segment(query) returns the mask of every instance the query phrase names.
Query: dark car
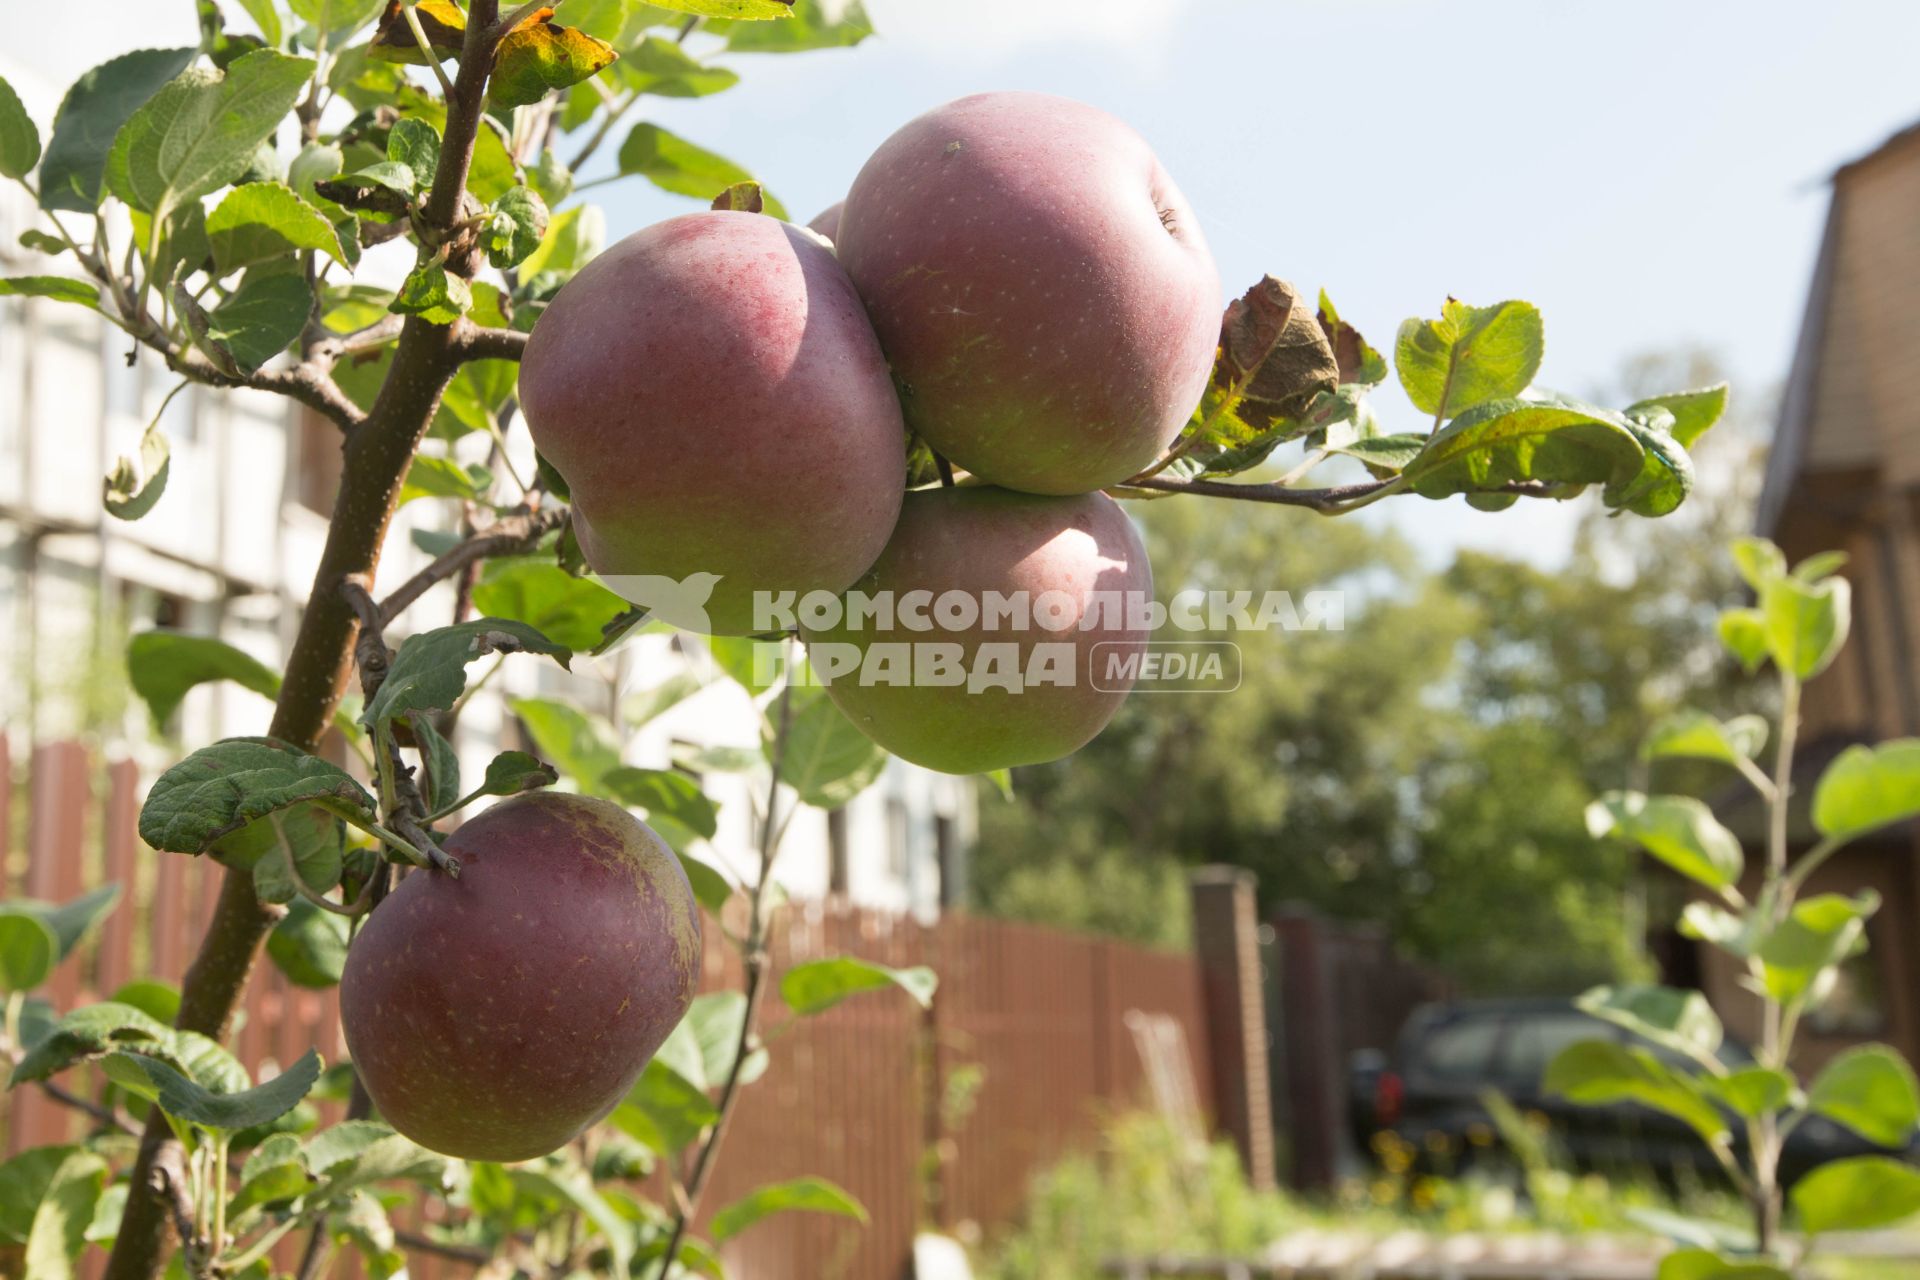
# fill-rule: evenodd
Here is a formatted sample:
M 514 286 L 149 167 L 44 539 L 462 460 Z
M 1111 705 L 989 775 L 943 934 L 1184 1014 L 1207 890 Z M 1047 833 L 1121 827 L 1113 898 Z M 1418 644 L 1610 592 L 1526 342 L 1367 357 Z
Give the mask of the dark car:
M 1555 1142 L 1577 1169 L 1643 1170 L 1667 1177 L 1686 1169 L 1712 1176 L 1718 1166 L 1698 1135 L 1681 1121 L 1639 1104 L 1580 1105 L 1546 1092 L 1541 1084 L 1548 1064 L 1565 1046 L 1598 1037 L 1637 1045 L 1678 1066 L 1679 1055 L 1579 1010 L 1566 999 L 1464 1001 L 1422 1006 L 1409 1016 L 1387 1061 L 1356 1055 L 1350 1082 L 1359 1111 L 1355 1121 L 1370 1132 L 1391 1131 L 1420 1151 L 1447 1150 L 1469 1160 L 1493 1131 L 1493 1119 L 1482 1099 L 1492 1089 L 1524 1113 L 1544 1114 Z M 1840 1157 L 1886 1151 L 1821 1117 L 1810 1117 L 1792 1130 L 1783 1151 L 1781 1177 L 1788 1184 L 1819 1165 Z M 1718 1054 L 1731 1068 L 1752 1064 L 1751 1052 L 1729 1038 Z M 1736 1148 L 1744 1148 L 1743 1127 L 1735 1124 Z

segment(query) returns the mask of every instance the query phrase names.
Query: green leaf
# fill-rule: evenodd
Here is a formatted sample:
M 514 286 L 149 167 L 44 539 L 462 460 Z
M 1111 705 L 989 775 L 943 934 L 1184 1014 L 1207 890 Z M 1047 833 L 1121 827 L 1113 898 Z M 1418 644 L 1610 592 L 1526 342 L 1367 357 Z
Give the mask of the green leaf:
M 753 180 L 752 175 L 731 161 L 649 122 L 636 125 L 623 143 L 617 158 L 621 175 L 639 174 L 666 191 L 708 200 L 734 184 Z M 783 220 L 788 216 L 784 206 L 763 188 L 764 211 Z
M 648 35 L 624 55 L 618 70 L 622 81 L 633 91 L 671 98 L 696 98 L 723 91 L 738 83 L 739 75 L 728 68 L 706 66 L 690 55 L 680 43 L 657 35 Z
M 1713 903 L 1697 901 L 1686 904 L 1677 927 L 1683 936 L 1709 942 L 1743 959 L 1750 957 L 1757 948 L 1765 921 L 1751 916 L 1738 916 Z
M 1851 839 L 1866 832 L 1920 815 L 1920 738 L 1889 741 L 1874 748 L 1858 744 L 1844 749 L 1825 770 L 1816 786 L 1812 807 L 1812 822 L 1823 835 L 1836 840 Z
M 129 1005 L 146 1013 L 160 1023 L 170 1026 L 177 1018 L 181 1000 L 180 990 L 169 982 L 153 978 L 142 978 L 130 981 L 115 991 L 110 998 L 112 1002 Z
M 532 21 L 516 27 L 501 40 L 494 55 L 494 67 L 488 90 L 490 104 L 499 109 L 534 104 L 554 89 L 564 89 L 588 79 L 613 62 L 618 55 L 610 44 L 576 29 L 544 21 Z
M 31 1228 L 33 1215 L 62 1164 L 77 1148 L 71 1145 L 56 1145 L 28 1149 L 0 1164 L 0 1243 L 23 1244 Z
M 349 35 L 371 20 L 381 11 L 386 0 L 286 0 L 293 14 L 311 25 L 318 31 L 327 32 L 337 37 Z M 337 47 L 345 44 L 342 38 L 331 42 Z
M 716 870 L 706 863 L 676 850 L 676 854 L 688 878 L 697 902 L 711 914 L 717 917 L 733 892 L 731 884 Z
M 196 334 L 197 346 L 213 345 L 230 354 L 231 361 L 243 372 L 251 372 L 282 352 L 298 336 L 312 312 L 313 292 L 301 275 L 254 270 L 244 275 L 238 288 L 211 311 L 205 336 Z
M 1538 310 L 1529 303 L 1514 300 L 1479 309 L 1449 298 L 1438 320 L 1409 319 L 1402 324 L 1396 340 L 1396 361 L 1401 384 L 1417 409 L 1447 420 L 1488 401 L 1516 396 L 1530 385 L 1539 368 L 1544 348 L 1543 326 Z
M 232 738 L 199 749 L 161 775 L 154 783 L 139 816 L 140 837 L 155 849 L 187 853 L 203 853 L 219 839 L 268 814 L 308 800 L 347 806 L 371 814 L 375 802 L 360 784 L 338 767 L 288 744 L 267 738 Z
M 23 1253 L 24 1274 L 39 1280 L 68 1280 L 79 1273 L 74 1263 L 86 1245 L 86 1231 L 93 1218 L 95 1207 L 109 1178 L 110 1168 L 103 1157 L 86 1150 L 73 1150 L 55 1170 L 35 1211 Z
M 102 480 L 102 502 L 107 513 L 121 520 L 134 521 L 146 515 L 165 492 L 170 474 L 170 443 L 156 421 L 144 430 L 140 439 L 137 458 L 123 455 L 116 460 L 115 467 Z
M 1677 757 L 1707 759 L 1737 766 L 1742 761 L 1754 758 L 1766 742 L 1769 731 L 1768 721 L 1761 715 L 1742 715 L 1723 722 L 1705 712 L 1683 711 L 1671 714 L 1657 723 L 1644 740 L 1641 749 L 1642 759 L 1673 758 Z
M 565 703 L 539 698 L 509 698 L 509 707 L 526 727 L 541 755 L 555 763 L 562 774 L 574 780 L 583 791 L 592 792 L 604 775 L 620 766 L 620 755 L 602 730 L 602 722 Z
M 1680 1119 L 1710 1142 L 1724 1141 L 1729 1131 L 1723 1114 L 1705 1097 L 1697 1083 L 1664 1064 L 1648 1050 L 1607 1040 L 1578 1041 L 1563 1050 L 1549 1064 L 1542 1086 L 1546 1092 L 1560 1095 L 1582 1105 L 1605 1105 L 1634 1101 Z
M 1777 1266 L 1742 1256 L 1725 1257 L 1706 1248 L 1685 1248 L 1669 1253 L 1662 1259 L 1655 1280 L 1792 1280 L 1791 1274 Z
M 11 903 L 0 907 L 0 992 L 8 994 L 29 991 L 47 980 L 55 966 L 58 941 L 51 927 L 36 915 L 21 911 Z
M 173 1030 L 136 1008 L 110 1001 L 71 1010 L 17 1063 L 7 1087 L 50 1077 L 78 1062 L 130 1047 L 144 1049 L 169 1045 Z
M 20 277 L 0 278 L 0 296 L 24 296 L 49 298 L 58 301 L 74 303 L 100 311 L 98 287 L 86 282 L 58 276 L 24 276 Z
M 321 1130 L 305 1141 L 302 1159 L 316 1176 L 339 1178 L 349 1172 L 349 1164 L 357 1168 L 359 1161 L 379 1144 L 396 1135 L 392 1127 L 380 1121 L 350 1120 Z
M 710 1232 L 716 1244 L 723 1243 L 766 1217 L 779 1212 L 801 1211 L 831 1214 L 851 1218 L 865 1224 L 868 1215 L 858 1201 L 836 1184 L 820 1177 L 803 1177 L 760 1187 L 742 1198 L 718 1210 L 711 1221 Z
M 227 679 L 270 699 L 278 696 L 281 677 L 256 659 L 218 638 L 165 629 L 154 629 L 134 635 L 128 646 L 128 672 L 133 689 L 147 704 L 156 729 L 170 719 L 190 689 L 203 683 Z M 335 724 L 348 729 L 353 727 L 351 719 L 336 713 Z
M 1505 485 L 1534 481 L 1567 489 L 1640 474 L 1644 450 L 1621 415 L 1563 397 L 1532 400 L 1504 398 L 1480 402 L 1433 435 L 1404 472 L 1416 493 L 1432 498 L 1501 488 Z
M 1690 456 L 1669 433 L 1673 420 L 1670 412 L 1658 408 L 1624 413 L 1623 420 L 1643 450 L 1641 465 L 1636 475 L 1617 475 L 1609 481 L 1602 497 L 1606 506 L 1651 518 L 1669 514 L 1680 506 L 1693 490 L 1694 472 Z
M 489 764 L 484 776 L 480 794 L 494 796 L 508 796 L 552 785 L 559 778 L 554 767 L 525 752 L 509 751 L 497 754 Z
M 1770 932 L 1757 948 L 1767 994 L 1784 1004 L 1792 1004 L 1811 994 L 1817 995 L 1832 968 L 1864 945 L 1865 921 L 1879 908 L 1879 897 L 1869 889 L 1853 899 L 1829 893 L 1805 898 L 1795 904 L 1788 918 Z
M 792 0 L 648 0 L 652 7 L 713 18 L 749 21 L 760 21 L 788 18 L 793 8 Z
M 1691 449 L 1698 439 L 1723 416 L 1727 403 L 1729 387 L 1725 382 L 1708 387 L 1653 397 L 1630 404 L 1625 412 L 1629 417 L 1655 409 L 1663 409 L 1672 414 L 1674 421 L 1668 432 L 1682 448 Z
M 605 216 L 597 205 L 580 205 L 553 216 L 539 247 L 520 264 L 521 279 L 531 280 L 548 273 L 554 273 L 563 277 L 570 276 L 600 251 L 605 239 Z
M 1793 1100 L 1796 1090 L 1793 1078 L 1778 1070 L 1755 1066 L 1734 1071 L 1723 1077 L 1708 1075 L 1699 1076 L 1699 1081 L 1711 1096 L 1744 1117 L 1751 1118 L 1782 1109 Z
M 368 705 L 363 719 L 370 727 L 415 711 L 447 710 L 466 688 L 466 665 L 488 654 L 526 652 L 550 656 L 565 669 L 573 657 L 570 650 L 549 640 L 536 629 L 515 620 L 485 617 L 412 635 L 402 643 L 380 689 Z
M 313 61 L 262 48 L 237 59 L 223 72 L 189 68 L 137 109 L 117 134 L 107 164 L 107 185 L 127 204 L 162 220 L 178 206 L 239 180 L 246 173 L 259 146 L 271 137 L 305 88 L 315 66 Z
M 1885 1045 L 1869 1044 L 1849 1049 L 1827 1063 L 1808 1090 L 1808 1107 L 1814 1112 L 1843 1125 L 1872 1142 L 1885 1147 L 1904 1147 L 1920 1125 L 1920 1088 L 1913 1071 L 1897 1051 Z
M 1739 536 L 1732 541 L 1730 551 L 1736 567 L 1741 576 L 1756 593 L 1763 591 L 1767 584 L 1787 575 L 1788 569 L 1786 558 L 1778 546 L 1768 539 L 1755 536 Z
M 63 904 L 55 905 L 24 898 L 0 905 L 0 912 L 10 911 L 32 916 L 51 929 L 55 940 L 54 960 L 56 964 L 70 955 L 115 907 L 122 895 L 119 884 L 111 883 L 96 888 Z
M 508 1171 L 517 1189 L 533 1188 L 538 1193 L 556 1194 L 573 1208 L 579 1211 L 608 1246 L 611 1276 L 625 1276 L 630 1273 L 634 1247 L 635 1231 L 594 1187 L 583 1170 L 551 1170 L 530 1166 L 519 1166 Z
M 255 1168 L 251 1156 L 248 1162 L 249 1172 L 242 1173 L 240 1185 L 228 1207 L 228 1220 L 233 1221 L 249 1210 L 259 1206 L 290 1201 L 306 1193 L 312 1187 L 312 1180 L 305 1166 L 298 1158 L 297 1140 L 286 1134 L 276 1134 L 268 1143 L 274 1143 L 284 1139 L 294 1144 L 291 1149 L 294 1158 L 281 1160 Z M 282 1152 L 288 1148 L 275 1148 Z
M 622 599 L 597 582 L 568 574 L 548 559 L 530 557 L 510 557 L 490 561 L 472 593 L 474 607 L 490 615 L 516 619 L 539 629 L 543 634 L 577 652 L 591 649 L 599 642 L 605 624 L 628 607 Z
M 1691 1056 L 1716 1054 L 1724 1037 L 1721 1022 L 1702 993 L 1655 985 L 1629 985 L 1619 987 L 1601 986 L 1584 993 L 1576 1002 L 1579 1008 L 1593 1016 L 1616 1024 L 1650 1041 Z
M 372 217 L 378 221 L 387 221 L 406 214 L 411 207 L 415 176 L 408 166 L 389 161 L 381 161 L 349 174 L 314 180 L 312 189 L 316 197 L 338 207 Z
M 313 989 L 323 989 L 338 985 L 347 955 L 348 925 L 346 918 L 325 910 L 302 898 L 297 898 L 289 904 L 288 914 L 271 930 L 266 945 L 267 953 L 284 975 L 297 986 Z
M 1833 1230 L 1866 1230 L 1895 1224 L 1920 1211 L 1920 1171 L 1896 1159 L 1881 1156 L 1864 1156 L 1836 1161 L 1817 1168 L 1794 1184 L 1789 1196 L 1800 1216 L 1802 1229 L 1811 1235 Z
M 388 137 L 387 154 L 390 160 L 406 167 L 412 173 L 416 190 L 424 190 L 432 181 L 438 169 L 442 142 L 439 131 L 430 122 L 410 117 L 402 117 L 393 123 Z
M 421 757 L 425 775 L 421 780 L 421 793 L 430 810 L 435 810 L 454 801 L 462 795 L 460 765 L 456 751 L 434 725 L 430 716 L 418 716 L 410 721 L 416 745 Z
M 1723 611 L 1718 618 L 1718 633 L 1723 645 L 1736 657 L 1748 674 L 1755 673 L 1767 656 L 1767 631 L 1765 621 L 1759 610 L 1749 608 L 1734 608 Z
M 134 51 L 115 58 L 81 76 L 67 92 L 58 111 L 40 168 L 40 204 L 43 209 L 91 213 L 99 206 L 103 175 L 116 135 L 133 114 L 193 61 L 199 50 L 192 48 Z
M 13 88 L 4 78 L 0 76 L 0 176 L 17 179 L 25 177 L 39 161 L 41 146 L 38 130 Z
M 429 257 L 421 260 L 407 277 L 389 307 L 395 313 L 417 315 L 432 324 L 451 325 L 472 307 L 471 283 Z
M 718 1112 L 708 1095 L 656 1057 L 649 1062 L 621 1105 L 613 1113 L 610 1120 L 623 1131 L 667 1155 L 682 1149 L 718 1118 Z
M 1816 584 L 1836 573 L 1848 563 L 1849 555 L 1842 551 L 1827 551 L 1809 556 L 1791 569 L 1791 576 L 1804 584 Z
M 267 45 L 276 46 L 282 44 L 283 30 L 281 19 L 273 0 L 239 0 L 241 7 L 255 23 Z
M 708 31 L 725 36 L 728 50 L 733 52 L 786 53 L 855 46 L 874 33 L 873 25 L 860 0 L 850 0 L 830 7 L 817 0 L 796 0 L 791 17 L 783 21 L 769 22 L 709 20 L 706 27 Z
M 348 267 L 337 233 L 327 218 L 288 186 L 275 183 L 253 183 L 232 189 L 206 219 L 206 231 L 218 274 L 224 276 L 243 267 L 277 258 L 299 250 L 314 250 L 325 254 L 343 267 Z
M 68 244 L 57 236 L 32 228 L 20 232 L 18 242 L 23 247 L 33 249 L 43 253 L 56 256 L 67 251 Z
M 494 202 L 482 240 L 491 265 L 502 270 L 517 266 L 536 250 L 545 234 L 550 220 L 546 203 L 537 193 L 526 187 L 516 186 Z
M 780 758 L 781 781 L 794 789 L 802 803 L 825 809 L 841 808 L 880 777 L 889 755 L 864 735 L 820 689 L 793 690 L 794 702 Z M 763 748 L 770 761 L 775 747 L 774 727 L 769 723 L 763 733 Z
M 820 1012 L 857 993 L 895 986 L 906 992 L 923 1008 L 930 1007 L 937 984 L 937 976 L 926 966 L 897 969 L 851 956 L 841 956 L 797 964 L 782 975 L 780 989 L 783 1000 L 797 1013 L 805 1015 Z
M 158 1105 L 172 1117 L 198 1126 L 231 1132 L 261 1126 L 288 1112 L 306 1096 L 319 1076 L 321 1059 L 311 1048 L 301 1058 L 265 1084 L 234 1093 L 215 1093 L 156 1058 L 130 1053 L 157 1089 Z
M 1693 880 L 1716 889 L 1732 886 L 1738 879 L 1745 863 L 1739 840 L 1715 819 L 1707 806 L 1694 798 L 1615 791 L 1606 793 L 1587 808 L 1586 816 L 1589 833 L 1597 838 L 1613 835 L 1639 843 L 1646 851 Z
M 1788 576 L 1769 580 L 1760 592 L 1760 612 L 1765 628 L 1768 653 L 1781 669 L 1805 681 L 1817 675 L 1830 664 L 1846 641 L 1850 627 L 1850 583 L 1844 578 L 1830 578 L 1815 584 L 1802 583 Z
M 461 464 L 451 458 L 419 453 L 411 460 L 397 500 L 397 506 L 403 506 L 419 498 L 453 498 L 465 501 L 483 501 L 494 482 L 492 473 L 480 464 Z
M 649 817 L 669 819 L 702 838 L 711 839 L 717 830 L 717 817 L 714 805 L 701 791 L 697 783 L 685 774 L 673 771 L 621 766 L 609 770 L 599 778 L 596 790 L 627 806 L 643 809 Z
M 345 864 L 344 827 L 331 811 L 314 805 L 298 805 L 270 813 L 217 842 L 212 851 L 223 865 L 250 867 L 257 896 L 266 903 L 290 903 L 301 896 L 301 886 L 322 894 L 339 883 Z
M 1428 436 L 1412 433 L 1402 433 L 1361 438 L 1350 442 L 1327 445 L 1329 451 L 1353 458 L 1365 465 L 1378 479 L 1400 474 L 1424 449 Z

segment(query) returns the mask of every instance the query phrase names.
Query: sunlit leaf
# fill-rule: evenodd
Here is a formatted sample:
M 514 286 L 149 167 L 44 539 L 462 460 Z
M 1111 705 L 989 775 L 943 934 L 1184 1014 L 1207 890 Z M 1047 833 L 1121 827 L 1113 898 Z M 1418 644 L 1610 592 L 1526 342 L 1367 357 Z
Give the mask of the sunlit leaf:
M 1709 1141 L 1724 1140 L 1728 1132 L 1727 1120 L 1693 1081 L 1665 1064 L 1649 1050 L 1609 1040 L 1588 1040 L 1570 1045 L 1551 1060 L 1541 1085 L 1544 1091 L 1584 1105 L 1609 1105 L 1621 1102 L 1636 1102 L 1678 1118 Z
M 783 1000 L 798 1014 L 813 1014 L 834 1006 L 849 996 L 863 992 L 895 987 L 905 992 L 923 1008 L 929 1007 L 937 986 L 937 976 L 926 966 L 897 969 L 851 956 L 842 956 L 800 963 L 781 976 L 780 989 Z
M 108 514 L 126 521 L 137 520 L 149 512 L 165 492 L 170 474 L 171 446 L 156 420 L 143 431 L 135 456 L 121 455 L 103 481 L 103 505 Z
M 14 90 L 4 77 L 0 77 L 0 176 L 17 179 L 26 176 L 40 159 L 41 146 L 38 129 Z
M 1728 401 L 1728 385 L 1723 383 L 1710 387 L 1652 397 L 1630 405 L 1625 412 L 1630 416 L 1654 408 L 1664 409 L 1673 415 L 1674 421 L 1668 432 L 1684 448 L 1690 449 L 1699 438 L 1723 416 Z
M 58 111 L 40 166 L 40 204 L 43 209 L 90 213 L 98 207 L 102 196 L 103 176 L 116 135 L 132 115 L 196 58 L 197 48 L 130 51 L 87 72 L 69 88 Z
M 296 1106 L 317 1081 L 321 1064 L 318 1054 L 311 1049 L 269 1082 L 234 1093 L 215 1093 L 158 1059 L 139 1054 L 130 1054 L 156 1087 L 159 1107 L 173 1117 L 201 1127 L 230 1131 L 246 1129 L 270 1122 Z
M 1812 811 L 1813 823 L 1822 834 L 1834 839 L 1848 839 L 1883 826 L 1920 816 L 1920 739 L 1900 739 L 1874 746 L 1856 745 L 1846 748 L 1826 769 L 1815 788 Z
M 495 52 L 493 73 L 488 88 L 489 101 L 496 107 L 515 107 L 537 102 L 553 89 L 565 89 L 598 73 L 618 56 L 610 44 L 573 28 L 541 20 L 521 24 L 502 38 Z
M 1648 796 L 1633 792 L 1608 792 L 1589 806 L 1585 814 L 1589 831 L 1596 838 L 1612 835 L 1638 843 L 1648 852 L 1682 874 L 1711 888 L 1727 888 L 1737 881 L 1745 861 L 1738 839 L 1715 819 L 1705 804 L 1690 797 L 1663 795 Z
M 1682 711 L 1668 716 L 1656 724 L 1643 742 L 1641 752 L 1644 759 L 1684 757 L 1714 760 L 1723 763 L 1737 765 L 1756 756 L 1767 740 L 1769 728 L 1766 718 L 1758 715 L 1740 715 L 1723 722 L 1706 712 Z
M 432 324 L 451 325 L 471 308 L 473 299 L 470 282 L 431 258 L 424 258 L 407 277 L 388 309 L 396 313 L 416 315 Z
M 752 175 L 736 164 L 652 123 L 637 124 L 621 146 L 618 158 L 620 174 L 640 174 L 664 190 L 707 200 L 734 184 L 752 180 Z M 764 211 L 783 219 L 788 215 L 783 205 L 763 189 Z
M 218 273 L 223 276 L 241 268 L 301 250 L 314 250 L 325 254 L 343 267 L 348 265 L 336 231 L 324 215 L 301 198 L 290 186 L 268 183 L 254 183 L 232 189 L 205 220 L 206 232 Z
M 1838 1230 L 1868 1230 L 1897 1223 L 1920 1212 L 1920 1171 L 1901 1161 L 1881 1156 L 1862 1156 L 1827 1163 L 1804 1176 L 1791 1188 L 1790 1199 L 1800 1218 L 1802 1229 L 1809 1234 Z
M 618 71 L 622 82 L 635 91 L 664 97 L 693 98 L 720 92 L 738 83 L 739 74 L 727 68 L 704 65 L 687 52 L 683 44 L 657 35 L 649 35 L 623 55 Z
M 863 1223 L 867 1221 L 867 1213 L 859 1202 L 836 1184 L 820 1177 L 804 1177 L 760 1187 L 714 1213 L 710 1228 L 715 1243 L 724 1243 L 764 1218 L 776 1213 L 798 1211 L 830 1214 L 850 1218 Z
M 1532 481 L 1566 490 L 1640 474 L 1644 450 L 1623 417 L 1610 411 L 1561 397 L 1530 400 L 1506 398 L 1482 400 L 1430 437 L 1425 448 L 1404 470 L 1416 493 L 1433 498 L 1489 490 Z
M 1845 1126 L 1880 1146 L 1903 1148 L 1920 1125 L 1920 1088 L 1912 1069 L 1896 1050 L 1884 1045 L 1872 1044 L 1848 1049 L 1826 1064 L 1808 1090 L 1808 1105 L 1812 1111 Z
M 0 296 L 42 297 L 64 302 L 74 303 L 100 311 L 100 299 L 98 287 L 88 282 L 58 276 L 25 276 L 0 279 Z
M 1539 367 L 1544 347 L 1543 328 L 1539 311 L 1529 303 L 1512 300 L 1481 309 L 1449 298 L 1438 320 L 1409 319 L 1402 324 L 1396 340 L 1396 360 L 1401 383 L 1417 409 L 1441 419 L 1450 419 L 1486 401 L 1515 397 L 1530 385 Z

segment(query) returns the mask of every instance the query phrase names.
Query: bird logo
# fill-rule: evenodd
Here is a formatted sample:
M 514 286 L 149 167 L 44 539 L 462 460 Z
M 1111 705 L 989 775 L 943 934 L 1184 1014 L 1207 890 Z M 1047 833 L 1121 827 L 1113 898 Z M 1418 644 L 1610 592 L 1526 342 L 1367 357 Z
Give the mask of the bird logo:
M 711 624 L 705 607 L 722 575 L 699 570 L 679 580 L 664 575 L 648 574 L 607 575 L 600 578 L 609 589 L 635 605 L 648 609 L 653 616 L 681 630 L 710 635 Z

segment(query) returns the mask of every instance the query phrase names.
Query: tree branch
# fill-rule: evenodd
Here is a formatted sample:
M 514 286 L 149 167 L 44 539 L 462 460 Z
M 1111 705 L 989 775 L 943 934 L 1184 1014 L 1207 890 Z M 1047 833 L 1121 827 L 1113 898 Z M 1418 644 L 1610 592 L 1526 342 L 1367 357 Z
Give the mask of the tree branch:
M 562 524 L 568 515 L 566 507 L 551 506 L 506 517 L 447 551 L 397 588 L 380 603 L 377 613 L 382 625 L 388 625 L 436 584 L 459 573 L 468 566 L 486 558 L 524 552 L 531 549 L 544 535 Z
M 662 1258 L 660 1275 L 670 1274 L 680 1246 L 711 1177 L 719 1149 L 729 1126 L 769 980 L 770 957 L 767 948 L 764 901 L 781 827 L 775 821 L 781 774 L 791 717 L 793 678 L 791 642 L 787 646 L 787 683 L 780 693 L 780 710 L 771 757 L 767 807 L 762 826 L 758 875 L 749 895 L 750 920 L 743 948 L 745 1006 L 733 1058 L 716 1105 L 718 1114 L 709 1135 L 699 1151 L 677 1203 L 674 1225 Z
M 1337 512 L 1354 500 L 1372 497 L 1386 489 L 1393 481 L 1378 481 L 1321 489 L 1292 489 L 1273 484 L 1241 484 L 1201 479 L 1191 480 L 1175 480 L 1157 476 L 1134 478 L 1118 488 L 1131 488 L 1304 507 L 1325 512 Z
M 521 360 L 530 335 L 518 330 L 475 326 L 465 322 L 458 332 L 458 344 L 461 360 L 502 359 Z
M 102 1106 L 72 1092 L 50 1080 L 40 1080 L 38 1084 L 44 1093 L 55 1101 L 86 1114 L 103 1125 L 137 1137 L 141 1131 L 133 1121 L 117 1110 Z
M 341 485 L 312 592 L 300 621 L 269 731 L 272 736 L 306 749 L 316 749 L 344 687 L 358 622 L 338 588 L 348 575 L 374 573 L 406 469 L 458 364 L 453 330 L 411 316 L 403 322 L 389 374 L 371 410 L 347 437 Z M 251 971 L 259 945 L 285 908 L 260 903 L 250 871 L 227 869 L 211 921 L 184 981 L 177 1026 L 219 1039 L 225 1034 Z M 449 100 L 440 160 L 426 212 L 431 226 L 450 227 L 457 219 L 484 103 L 492 49 L 486 38 L 497 18 L 498 0 L 473 0 L 455 93 Z M 180 1146 L 157 1108 L 153 1109 L 133 1168 L 127 1205 L 105 1274 L 107 1280 L 152 1280 L 161 1267 L 169 1228 L 162 1170 L 179 1167 Z

